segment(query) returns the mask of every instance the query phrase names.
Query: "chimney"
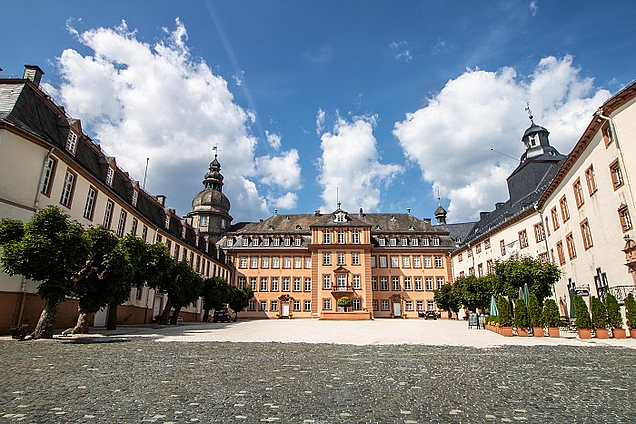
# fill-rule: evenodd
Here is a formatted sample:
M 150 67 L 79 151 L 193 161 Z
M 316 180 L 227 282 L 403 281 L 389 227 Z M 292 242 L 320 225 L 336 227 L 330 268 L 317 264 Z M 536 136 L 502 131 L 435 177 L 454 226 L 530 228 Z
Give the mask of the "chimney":
M 166 196 L 164 195 L 156 195 L 156 198 L 159 203 L 163 206 L 165 207 Z
M 407 212 L 409 216 L 411 213 L 411 208 L 407 208 Z
M 480 212 L 480 220 L 482 220 L 488 217 L 490 212 Z
M 320 210 L 318 209 L 319 210 L 315 210 L 314 214 L 316 215 L 314 216 L 320 216 L 321 214 Z
M 45 73 L 36 65 L 24 65 L 25 68 L 23 78 L 29 80 L 34 83 L 38 87 L 39 87 L 42 76 Z
M 495 204 L 496 209 L 499 209 L 504 206 L 505 203 L 501 202 L 499 202 Z
M 363 212 L 363 208 L 361 207 L 359 210 L 359 217 L 362 218 L 363 218 L 364 214 Z

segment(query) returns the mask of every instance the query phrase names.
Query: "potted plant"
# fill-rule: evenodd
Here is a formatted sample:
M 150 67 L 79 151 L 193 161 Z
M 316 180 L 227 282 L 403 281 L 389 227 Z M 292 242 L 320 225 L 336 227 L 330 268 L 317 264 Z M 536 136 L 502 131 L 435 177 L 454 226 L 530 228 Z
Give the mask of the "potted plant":
M 499 314 L 499 333 L 504 336 L 509 337 L 513 336 L 512 329 L 512 317 L 510 305 L 508 299 L 501 295 L 497 298 L 497 303 Z
M 626 317 L 627 325 L 630 330 L 630 336 L 632 339 L 636 339 L 636 301 L 633 294 L 630 293 L 625 299 L 624 302 L 626 309 Z
M 592 321 L 592 325 L 595 330 L 597 338 L 602 339 L 608 339 L 609 337 L 608 326 L 607 311 L 605 306 L 602 301 L 598 298 L 593 296 L 591 299 Z
M 542 320 L 542 310 L 541 305 L 538 300 L 535 294 L 531 293 L 528 300 L 528 313 L 530 326 L 533 328 L 533 333 L 534 337 L 542 337 L 544 336 Z
M 523 298 L 519 298 L 515 300 L 514 319 L 514 323 L 517 328 L 517 332 L 518 336 L 524 337 L 528 337 L 528 313 L 527 309 L 526 304 Z
M 343 296 L 338 300 L 337 305 L 344 308 L 345 313 L 348 309 L 350 307 L 354 304 L 353 303 L 352 299 L 347 296 Z
M 620 306 L 615 296 L 608 293 L 605 300 L 608 318 L 608 323 L 612 331 L 613 338 L 620 339 L 626 338 L 626 331 L 623 327 L 623 320 L 620 309 Z
M 548 328 L 548 333 L 549 337 L 560 337 L 559 325 L 560 323 L 560 317 L 558 307 L 556 301 L 553 299 L 546 299 L 544 304 L 543 311 L 543 321 L 544 325 Z
M 589 311 L 585 301 L 582 297 L 578 295 L 574 297 L 574 305 L 576 317 L 576 324 L 578 331 L 578 336 L 582 339 L 591 339 L 591 333 L 592 323 L 590 317 Z

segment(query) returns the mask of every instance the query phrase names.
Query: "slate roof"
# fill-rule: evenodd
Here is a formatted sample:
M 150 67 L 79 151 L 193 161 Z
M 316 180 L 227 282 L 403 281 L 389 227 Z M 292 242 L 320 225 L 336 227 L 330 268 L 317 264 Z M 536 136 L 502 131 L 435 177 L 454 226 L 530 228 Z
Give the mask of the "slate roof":
M 185 238 L 181 238 L 184 222 L 176 214 L 171 213 L 169 229 L 165 229 L 165 218 L 169 210 L 165 208 L 152 195 L 138 188 L 138 198 L 136 207 L 132 205 L 132 195 L 134 187 L 139 185 L 123 170 L 117 167 L 111 188 L 105 183 L 108 166 L 115 159 L 102 152 L 101 147 L 84 134 L 79 136 L 75 156 L 65 150 L 66 142 L 70 128 L 76 121 L 68 116 L 62 107 L 56 105 L 51 99 L 28 80 L 20 79 L 0 79 L 0 124 L 10 126 L 29 134 L 57 149 L 56 154 L 65 156 L 81 169 L 98 181 L 102 190 L 107 191 L 130 209 L 135 209 L 153 226 L 171 234 L 175 238 L 183 240 L 192 247 L 213 258 L 224 261 L 222 252 L 217 255 L 214 243 L 209 242 L 209 249 L 204 248 L 205 243 L 202 236 L 198 237 L 193 229 L 187 225 Z

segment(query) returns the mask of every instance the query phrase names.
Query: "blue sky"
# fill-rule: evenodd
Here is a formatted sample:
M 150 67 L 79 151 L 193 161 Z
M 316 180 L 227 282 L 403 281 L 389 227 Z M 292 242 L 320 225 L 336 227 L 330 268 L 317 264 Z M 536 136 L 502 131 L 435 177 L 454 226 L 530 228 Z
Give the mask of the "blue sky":
M 537 122 L 550 130 L 552 144 L 567 154 L 591 119 L 591 113 L 611 95 L 636 78 L 636 38 L 633 31 L 636 9 L 632 2 L 538 1 L 430 1 L 364 2 L 224 1 L 182 2 L 160 1 L 72 2 L 12 2 L 2 7 L 6 18 L 0 29 L 3 42 L 0 48 L 1 76 L 22 76 L 22 64 L 38 64 L 45 72 L 43 87 L 76 118 L 82 119 L 83 130 L 102 145 L 132 177 L 142 181 L 147 156 L 150 160 L 147 191 L 168 195 L 167 204 L 185 216 L 217 146 L 235 222 L 269 217 L 277 207 L 282 214 L 335 210 L 337 192 L 344 209 L 404 213 L 408 207 L 417 217 L 432 217 L 439 194 L 452 222 L 475 219 L 479 211 L 493 209 L 495 202 L 507 199 L 505 179 L 517 163 L 491 149 L 519 158 L 524 149 L 519 139 L 529 123 L 524 107 L 528 101 Z

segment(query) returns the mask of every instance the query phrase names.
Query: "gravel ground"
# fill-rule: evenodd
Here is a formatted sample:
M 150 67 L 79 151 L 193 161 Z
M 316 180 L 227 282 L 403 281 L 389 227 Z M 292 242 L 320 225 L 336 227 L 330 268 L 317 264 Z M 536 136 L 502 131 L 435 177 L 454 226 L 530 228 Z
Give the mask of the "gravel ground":
M 0 366 L 4 372 L 0 392 L 0 422 L 82 423 L 185 422 L 316 422 L 392 422 L 409 423 L 444 422 L 635 422 L 636 350 L 604 344 L 565 339 L 565 344 L 526 346 L 471 347 L 456 345 L 439 346 L 422 344 L 365 343 L 351 344 L 252 342 L 156 343 L 179 338 L 179 332 L 200 334 L 195 339 L 204 340 L 212 332 L 239 326 L 217 324 L 195 326 L 123 328 L 114 332 L 75 338 L 19 342 L 3 338 L 0 342 Z M 246 322 L 246 327 L 261 328 L 259 322 Z M 432 328 L 445 322 L 420 322 Z M 469 330 L 484 337 L 489 336 L 484 330 Z

